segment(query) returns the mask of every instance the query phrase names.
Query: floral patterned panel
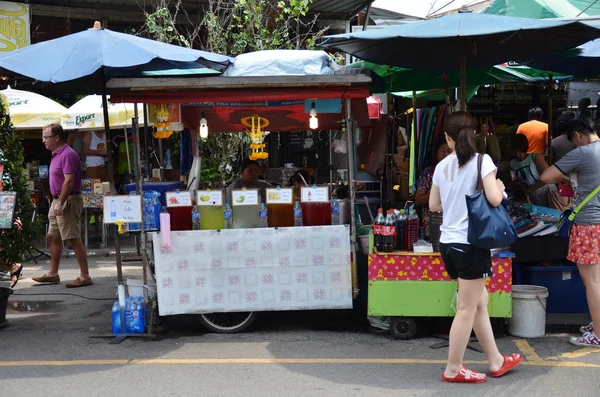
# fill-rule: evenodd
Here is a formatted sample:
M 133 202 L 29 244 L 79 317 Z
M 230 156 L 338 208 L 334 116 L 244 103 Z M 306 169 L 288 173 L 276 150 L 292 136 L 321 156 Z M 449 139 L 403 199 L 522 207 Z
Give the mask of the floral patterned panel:
M 154 234 L 154 248 L 160 315 L 208 312 L 258 311 L 324 309 L 343 309 L 352 307 L 350 243 L 349 228 L 345 226 L 311 227 L 252 229 L 240 229 L 217 231 L 201 231 L 171 232 L 171 246 L 161 246 L 159 233 Z
M 411 255 L 407 253 L 399 255 L 392 254 L 388 255 L 373 254 L 369 255 L 368 268 L 368 276 L 370 281 L 450 281 L 451 279 L 445 269 L 443 261 L 439 254 L 423 255 Z M 507 258 L 493 257 L 492 260 L 494 275 L 485 282 L 489 292 L 504 292 L 508 293 L 512 292 L 512 258 Z

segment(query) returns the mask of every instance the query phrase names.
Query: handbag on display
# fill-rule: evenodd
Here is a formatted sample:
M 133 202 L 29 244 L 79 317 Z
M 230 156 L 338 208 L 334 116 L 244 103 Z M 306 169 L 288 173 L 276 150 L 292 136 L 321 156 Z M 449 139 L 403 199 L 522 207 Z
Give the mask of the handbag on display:
M 571 208 L 564 211 L 560 217 L 557 223 L 558 235 L 563 238 L 569 239 L 572 226 L 575 218 L 579 211 L 596 195 L 600 192 L 600 185 L 595 190 L 590 193 L 575 209 Z
M 466 200 L 469 224 L 468 229 L 468 243 L 476 247 L 483 249 L 493 249 L 512 245 L 517 239 L 517 232 L 506 209 L 509 203 L 509 199 L 503 199 L 501 204 L 496 207 L 492 206 L 485 196 L 483 181 L 481 177 L 481 173 L 483 158 L 483 154 L 478 154 L 477 178 L 476 193 L 470 196 L 466 196 Z

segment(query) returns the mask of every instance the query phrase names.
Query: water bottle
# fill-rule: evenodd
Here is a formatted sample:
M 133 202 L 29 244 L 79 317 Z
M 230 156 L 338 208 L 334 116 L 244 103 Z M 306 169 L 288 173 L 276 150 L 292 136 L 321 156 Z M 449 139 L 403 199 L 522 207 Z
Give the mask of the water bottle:
M 225 225 L 225 229 L 233 229 L 233 214 L 231 206 L 228 202 L 225 207 L 224 214 Z
M 192 230 L 200 230 L 200 214 L 199 209 L 197 205 L 195 205 L 192 210 L 191 216 L 192 218 Z
M 117 214 L 117 207 L 116 203 L 114 199 L 111 199 L 110 206 L 110 212 L 111 220 L 116 220 Z
M 116 335 L 121 333 L 121 324 L 120 311 L 120 307 L 119 302 L 115 302 L 113 305 L 112 310 L 112 332 L 115 336 Z
M 302 215 L 302 209 L 301 205 L 299 201 L 296 201 L 293 209 L 294 219 L 294 227 L 303 226 Z
M 340 223 L 340 210 L 339 203 L 337 199 L 332 199 L 331 202 L 331 224 L 334 225 L 339 225 Z
M 262 228 L 268 228 L 268 211 L 266 205 L 263 203 L 261 203 L 259 211 L 259 227 Z

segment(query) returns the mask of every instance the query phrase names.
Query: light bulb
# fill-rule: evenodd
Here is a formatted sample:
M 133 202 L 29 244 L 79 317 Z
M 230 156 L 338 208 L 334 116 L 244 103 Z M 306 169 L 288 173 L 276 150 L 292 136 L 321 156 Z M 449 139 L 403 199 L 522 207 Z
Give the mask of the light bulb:
M 311 109 L 309 113 L 310 114 L 309 125 L 311 129 L 317 129 L 318 127 L 318 121 L 316 107 L 315 102 L 312 102 L 311 107 Z
M 200 125 L 199 132 L 200 136 L 202 139 L 206 139 L 208 136 L 208 131 L 207 120 L 206 120 L 204 112 L 203 111 L 200 121 Z

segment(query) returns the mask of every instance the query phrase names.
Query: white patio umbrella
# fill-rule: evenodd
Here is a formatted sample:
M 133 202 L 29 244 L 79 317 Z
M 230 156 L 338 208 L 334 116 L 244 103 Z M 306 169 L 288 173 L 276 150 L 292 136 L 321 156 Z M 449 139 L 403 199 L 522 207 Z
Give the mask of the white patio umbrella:
M 49 124 L 54 123 L 60 123 L 62 114 L 68 109 L 53 100 L 36 93 L 9 88 L 0 91 L 7 99 L 10 117 L 14 126 L 17 130 L 34 129 L 40 129 Z
M 64 111 L 61 117 L 62 125 L 65 129 L 91 130 L 104 128 L 104 120 L 101 95 L 88 95 Z M 108 103 L 108 112 L 110 127 L 112 129 L 119 129 L 126 128 L 131 126 L 131 121 L 134 116 L 134 105 L 127 103 Z M 141 122 L 140 125 L 143 125 L 143 104 L 137 104 Z

